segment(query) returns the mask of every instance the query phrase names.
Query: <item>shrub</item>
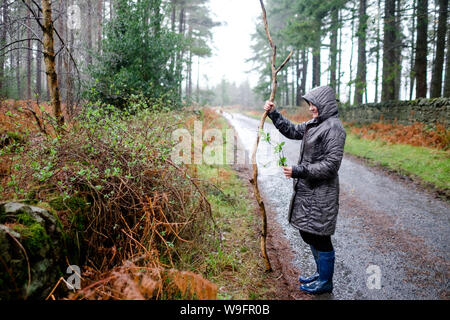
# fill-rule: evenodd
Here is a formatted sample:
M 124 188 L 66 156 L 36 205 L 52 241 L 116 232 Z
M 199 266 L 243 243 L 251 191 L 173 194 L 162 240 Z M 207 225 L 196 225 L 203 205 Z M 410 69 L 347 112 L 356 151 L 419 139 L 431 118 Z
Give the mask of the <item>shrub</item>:
M 211 213 L 209 204 L 196 181 L 189 176 L 184 169 L 173 164 L 169 158 L 172 145 L 171 138 L 171 128 L 176 128 L 182 118 L 179 114 L 163 111 L 158 113 L 135 104 L 128 110 L 122 111 L 110 106 L 99 108 L 90 105 L 78 117 L 69 132 L 62 136 L 41 136 L 31 144 L 25 144 L 25 150 L 19 155 L 15 155 L 14 183 L 10 183 L 5 193 L 9 195 L 16 193 L 16 197 L 33 196 L 33 201 L 49 202 L 57 212 L 67 234 L 80 238 L 80 246 L 85 249 L 86 260 L 94 264 L 97 269 L 104 270 L 138 255 L 145 255 L 147 260 L 173 266 L 177 248 L 176 243 L 203 236 L 202 232 Z

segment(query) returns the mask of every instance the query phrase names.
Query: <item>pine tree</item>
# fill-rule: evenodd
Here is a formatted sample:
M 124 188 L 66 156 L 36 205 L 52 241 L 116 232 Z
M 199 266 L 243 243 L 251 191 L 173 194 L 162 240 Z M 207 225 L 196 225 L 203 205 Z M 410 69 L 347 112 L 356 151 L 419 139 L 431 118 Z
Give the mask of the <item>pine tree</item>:
M 367 1 L 365 0 L 359 0 L 359 22 L 357 34 L 358 40 L 358 55 L 357 72 L 355 82 L 355 93 L 354 104 L 362 104 L 363 93 L 365 92 L 366 88 L 366 41 L 367 23 L 368 17 L 366 13 Z
M 381 101 L 394 100 L 395 98 L 395 86 L 396 72 L 397 68 L 395 64 L 396 58 L 395 50 L 396 40 L 395 6 L 396 0 L 385 0 L 384 21 L 384 28 L 383 51 L 383 60 L 382 83 L 382 94 Z
M 431 98 L 437 97 L 441 97 L 442 87 L 442 76 L 444 61 L 445 42 L 447 25 L 448 6 L 449 0 L 439 0 L 439 18 L 437 31 L 437 35 L 436 52 L 433 64 L 433 68 L 431 84 Z
M 427 51 L 428 41 L 427 37 L 428 27 L 428 0 L 418 0 L 417 5 L 417 34 L 416 38 L 417 40 L 416 44 L 415 65 L 416 89 L 416 98 L 426 97 L 427 93 Z

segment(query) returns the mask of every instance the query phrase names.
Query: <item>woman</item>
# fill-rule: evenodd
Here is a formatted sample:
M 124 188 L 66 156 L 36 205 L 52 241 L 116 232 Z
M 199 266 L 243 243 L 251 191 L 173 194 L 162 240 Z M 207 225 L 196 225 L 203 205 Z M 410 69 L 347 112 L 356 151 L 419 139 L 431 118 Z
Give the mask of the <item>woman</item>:
M 294 125 L 279 113 L 272 102 L 267 101 L 264 107 L 275 126 L 283 135 L 290 139 L 303 140 L 300 150 L 298 164 L 291 167 L 283 167 L 283 171 L 286 177 L 294 179 L 294 191 L 288 214 L 290 224 L 299 230 L 303 241 L 309 244 L 317 266 L 317 272 L 310 277 L 299 277 L 301 291 L 316 294 L 327 292 L 332 292 L 333 286 L 332 279 L 334 270 L 335 252 L 331 240 L 335 230 L 339 204 L 339 184 L 338 171 L 343 157 L 346 133 L 338 117 L 338 111 L 336 97 L 333 89 L 327 86 L 314 88 L 302 98 L 309 104 L 309 109 L 312 114 L 312 120 Z

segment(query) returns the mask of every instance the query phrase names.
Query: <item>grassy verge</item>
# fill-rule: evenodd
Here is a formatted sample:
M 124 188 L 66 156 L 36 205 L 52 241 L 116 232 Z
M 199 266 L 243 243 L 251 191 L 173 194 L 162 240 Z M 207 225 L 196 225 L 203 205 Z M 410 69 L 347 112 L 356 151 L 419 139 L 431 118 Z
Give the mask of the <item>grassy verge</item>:
M 271 275 L 264 273 L 263 259 L 260 257 L 259 236 L 260 221 L 254 205 L 254 201 L 249 193 L 248 184 L 239 177 L 237 173 L 230 165 L 210 165 L 204 164 L 196 167 L 197 177 L 206 183 L 205 194 L 211 205 L 213 217 L 216 225 L 215 229 L 216 235 L 211 242 L 195 243 L 193 248 L 187 251 L 192 259 L 184 259 L 189 265 L 183 266 L 201 274 L 218 286 L 218 299 L 272 299 L 276 298 L 273 286 L 270 281 Z M 205 111 L 207 118 L 224 133 L 229 126 L 225 119 L 210 111 Z
M 352 133 L 348 133 L 344 152 L 366 159 L 371 163 L 385 167 L 412 178 L 418 178 L 422 181 L 430 184 L 442 190 L 445 194 L 449 194 L 450 184 L 450 157 L 449 152 L 436 150 L 435 149 L 399 144 L 390 144 L 383 141 L 363 139 Z
M 259 256 L 259 218 L 256 213 L 246 185 L 229 166 L 216 167 L 204 165 L 199 167 L 198 173 L 201 178 L 209 181 L 219 187 L 222 191 L 214 188 L 209 190 L 207 197 L 211 204 L 214 218 L 221 233 L 218 240 L 205 258 L 204 268 L 203 272 L 209 280 L 217 284 L 219 288 L 218 299 L 271 299 L 272 295 L 272 290 L 267 282 L 269 275 L 264 273 L 262 260 Z

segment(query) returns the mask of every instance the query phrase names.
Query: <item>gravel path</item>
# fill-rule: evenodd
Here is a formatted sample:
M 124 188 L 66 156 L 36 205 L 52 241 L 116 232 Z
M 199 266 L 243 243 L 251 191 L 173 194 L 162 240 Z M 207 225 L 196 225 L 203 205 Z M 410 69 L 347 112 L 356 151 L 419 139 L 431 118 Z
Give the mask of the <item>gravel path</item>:
M 450 205 L 420 190 L 414 184 L 402 182 L 377 169 L 365 166 L 346 155 L 339 170 L 340 180 L 340 209 L 337 224 L 336 232 L 332 239 L 336 252 L 336 259 L 333 294 L 326 294 L 315 297 L 317 299 L 450 299 L 450 258 L 449 254 L 450 242 Z M 259 185 L 264 199 L 276 213 L 276 219 L 281 227 L 294 252 L 293 267 L 304 273 L 313 273 L 314 262 L 308 246 L 301 239 L 297 231 L 287 223 L 287 213 L 292 191 L 292 181 L 285 178 L 276 164 L 276 156 L 271 145 L 263 141 L 259 145 L 257 160 L 259 165 Z M 225 117 L 235 129 L 241 141 L 250 153 L 255 141 L 258 121 L 241 114 L 233 114 L 223 113 Z M 265 131 L 270 133 L 272 142 L 285 141 L 284 151 L 289 165 L 296 164 L 299 155 L 300 141 L 289 140 L 279 134 L 271 123 L 266 123 Z

